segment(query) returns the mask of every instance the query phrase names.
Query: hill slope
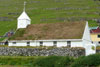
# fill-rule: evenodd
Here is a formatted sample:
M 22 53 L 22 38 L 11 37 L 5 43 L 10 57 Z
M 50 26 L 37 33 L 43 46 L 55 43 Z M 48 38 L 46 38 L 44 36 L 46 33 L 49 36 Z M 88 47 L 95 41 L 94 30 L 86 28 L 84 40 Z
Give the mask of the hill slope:
M 71 21 L 83 19 L 88 20 L 95 18 L 100 18 L 99 13 L 100 9 L 99 5 L 100 3 L 99 1 L 87 0 L 27 0 L 25 1 L 27 1 L 27 5 L 26 8 L 27 8 L 26 10 L 28 14 L 32 20 L 32 24 L 41 23 L 57 22 L 64 22 L 64 20 L 67 21 L 71 20 Z M 17 18 L 21 13 L 23 9 L 23 3 L 25 0 L 5 0 L 0 0 L 0 35 L 2 35 L 6 32 L 12 29 L 16 29 L 16 25 L 17 21 L 16 20 Z M 90 25 L 94 25 L 96 23 L 90 23 Z

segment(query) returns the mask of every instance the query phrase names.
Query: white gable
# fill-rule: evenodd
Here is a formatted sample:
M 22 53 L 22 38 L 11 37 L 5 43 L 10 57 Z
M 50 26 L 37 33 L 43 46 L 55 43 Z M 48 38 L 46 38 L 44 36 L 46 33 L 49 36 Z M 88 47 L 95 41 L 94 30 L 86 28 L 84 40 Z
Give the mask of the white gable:
M 88 22 L 86 22 L 85 31 L 84 29 L 83 39 L 82 37 L 83 41 L 83 45 L 87 44 L 91 44 L 92 40 L 91 42 L 90 30 L 89 32 Z
M 23 11 L 23 12 L 18 18 L 18 20 L 23 19 L 31 20 L 25 11 Z

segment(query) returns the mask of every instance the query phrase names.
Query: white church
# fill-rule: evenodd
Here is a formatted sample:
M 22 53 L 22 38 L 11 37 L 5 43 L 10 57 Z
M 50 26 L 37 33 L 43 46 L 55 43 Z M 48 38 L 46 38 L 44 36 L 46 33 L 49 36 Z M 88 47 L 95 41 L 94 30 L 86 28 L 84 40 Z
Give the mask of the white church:
M 50 46 L 65 47 L 85 47 L 86 44 L 91 44 L 92 41 L 91 40 L 89 29 L 88 24 L 88 22 L 70 22 L 72 23 L 63 22 L 54 24 L 56 23 L 50 23 L 46 24 L 48 23 L 38 24 L 31 24 L 31 20 L 25 11 L 25 8 L 24 10 L 20 16 L 18 17 L 17 22 L 17 30 L 24 28 L 25 28 L 26 31 L 28 31 L 27 34 L 27 36 L 24 37 L 24 35 L 22 38 L 20 37 L 16 37 L 16 39 L 12 40 L 8 40 L 8 45 L 11 46 Z M 37 38 L 31 39 L 26 39 L 28 38 L 26 37 L 30 35 L 35 36 L 36 34 Z M 21 39 L 17 39 L 19 38 Z

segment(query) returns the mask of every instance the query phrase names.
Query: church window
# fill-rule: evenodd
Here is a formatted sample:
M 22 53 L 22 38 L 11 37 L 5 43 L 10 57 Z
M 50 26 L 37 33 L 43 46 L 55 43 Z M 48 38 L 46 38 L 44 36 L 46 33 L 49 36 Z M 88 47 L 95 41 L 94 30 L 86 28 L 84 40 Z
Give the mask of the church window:
M 40 45 L 41 46 L 43 46 L 43 42 L 41 40 Z
M 98 43 L 100 44 L 100 40 Z
M 27 42 L 27 44 L 30 44 L 30 42 Z
M 55 46 L 57 46 L 57 41 L 54 41 L 53 44 Z
M 16 44 L 16 42 L 13 42 L 13 44 Z
M 30 46 L 30 42 L 27 42 L 27 46 Z
M 70 47 L 71 47 L 71 41 L 67 41 L 67 46 Z

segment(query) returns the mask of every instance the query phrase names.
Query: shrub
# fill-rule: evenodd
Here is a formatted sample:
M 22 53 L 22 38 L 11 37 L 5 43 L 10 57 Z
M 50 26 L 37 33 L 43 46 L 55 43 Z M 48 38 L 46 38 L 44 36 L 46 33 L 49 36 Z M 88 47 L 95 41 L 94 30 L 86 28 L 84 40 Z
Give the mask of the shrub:
M 74 60 L 72 57 L 68 57 L 67 55 L 67 57 L 63 56 L 49 56 L 47 57 L 46 57 L 42 58 L 44 57 L 36 59 L 34 63 L 33 64 L 34 67 L 69 67 L 70 65 Z
M 92 67 L 99 66 L 100 64 L 100 54 L 93 54 L 95 55 L 91 55 L 84 57 L 84 56 L 77 59 L 76 60 L 71 66 L 72 67 L 89 67 L 94 66 Z
M 71 63 L 75 60 L 71 57 L 70 57 L 66 56 L 68 57 L 63 57 L 60 59 L 55 63 L 55 67 L 70 67 Z
M 25 34 L 25 29 L 18 29 L 15 34 L 11 37 L 10 36 L 9 40 L 12 40 L 16 38 L 17 37 L 23 37 L 24 32 Z
M 36 59 L 36 60 L 33 64 L 33 66 L 38 67 L 54 67 L 56 61 L 60 59 L 62 57 L 60 56 L 47 56 L 49 57 L 40 58 Z
M 96 47 L 92 46 L 92 50 L 95 50 L 95 48 Z
M 34 61 L 34 57 L 21 57 L 17 56 L 15 57 L 7 56 L 3 56 L 5 57 L 0 57 L 0 65 L 20 65 L 27 66 L 31 66 Z

